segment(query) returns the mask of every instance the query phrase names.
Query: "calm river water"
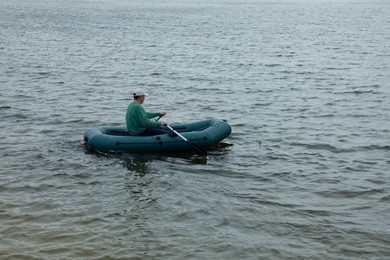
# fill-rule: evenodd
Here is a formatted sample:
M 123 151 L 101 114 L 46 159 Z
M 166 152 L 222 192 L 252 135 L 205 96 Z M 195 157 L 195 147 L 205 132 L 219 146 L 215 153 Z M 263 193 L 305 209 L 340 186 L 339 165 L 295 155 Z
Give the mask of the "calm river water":
M 11 259 L 119 259 L 388 259 L 390 252 L 390 3 L 386 1 L 256 1 L 233 0 L 205 1 L 186 0 L 180 1 L 84 0 L 80 1 L 40 0 L 34 1 L 0 0 L 0 259 Z M 87 129 L 105 125 L 123 125 L 131 90 L 141 87 L 150 93 L 144 104 L 147 111 L 167 111 L 168 122 L 188 122 L 214 117 L 227 120 L 232 126 L 232 134 L 219 145 L 209 150 L 209 158 L 204 162 L 191 152 L 167 154 L 101 154 L 89 151 L 83 144 L 83 134 Z

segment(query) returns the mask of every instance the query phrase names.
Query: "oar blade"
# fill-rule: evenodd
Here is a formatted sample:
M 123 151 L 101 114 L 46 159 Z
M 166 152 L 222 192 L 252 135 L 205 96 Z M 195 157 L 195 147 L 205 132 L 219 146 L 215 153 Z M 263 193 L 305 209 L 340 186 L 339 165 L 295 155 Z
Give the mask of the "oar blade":
M 202 156 L 207 157 L 208 153 L 207 155 L 207 151 L 198 145 L 189 141 L 186 142 L 198 153 L 198 154 Z

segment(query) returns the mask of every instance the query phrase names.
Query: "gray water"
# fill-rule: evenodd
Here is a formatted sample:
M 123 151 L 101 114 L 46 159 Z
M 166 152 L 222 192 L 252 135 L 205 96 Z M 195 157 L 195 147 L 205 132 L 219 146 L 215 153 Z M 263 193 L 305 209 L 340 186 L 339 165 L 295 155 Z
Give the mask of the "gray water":
M 24 1 L 0 0 L 0 154 L 0 259 L 11 259 L 149 259 L 388 259 L 390 252 L 390 192 L 389 188 L 390 144 L 390 5 L 388 1 L 194 1 L 136 1 L 126 0 L 66 1 L 52 0 Z M 219 145 L 210 149 L 207 162 L 190 152 L 163 154 L 101 154 L 88 150 L 83 144 L 83 134 L 87 129 L 105 125 L 123 125 L 131 90 L 140 87 L 150 93 L 143 106 L 149 111 L 167 111 L 167 122 L 190 122 L 211 117 L 225 119 L 232 125 L 233 133 Z

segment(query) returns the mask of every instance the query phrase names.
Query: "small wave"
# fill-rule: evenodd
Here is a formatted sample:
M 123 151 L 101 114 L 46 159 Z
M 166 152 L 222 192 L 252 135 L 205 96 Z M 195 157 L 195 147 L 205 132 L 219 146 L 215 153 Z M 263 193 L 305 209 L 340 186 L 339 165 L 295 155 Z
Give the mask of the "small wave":
M 299 71 L 294 73 L 298 74 L 296 75 L 313 75 L 316 73 L 309 71 Z
M 348 70 L 351 68 L 343 67 L 339 68 L 333 67 L 326 67 L 323 69 L 328 70 Z
M 325 114 L 323 115 L 319 115 L 314 117 L 321 118 L 327 118 L 334 117 L 337 115 L 333 114 Z
M 390 150 L 390 145 L 382 145 L 384 146 L 378 145 L 370 145 L 368 146 L 362 146 L 357 148 L 360 150 L 383 150 L 387 151 Z
M 16 94 L 12 96 L 10 97 L 12 98 L 21 100 L 19 99 L 34 99 L 34 97 L 30 95 L 18 94 Z
M 338 198 L 351 198 L 365 196 L 375 194 L 380 194 L 385 192 L 385 190 L 383 189 L 370 189 L 366 190 L 333 190 L 317 192 L 316 193 L 320 195 L 325 197 Z
M 359 146 L 347 148 L 342 148 L 338 147 L 328 144 L 307 144 L 295 142 L 292 142 L 291 145 L 296 146 L 303 146 L 308 149 L 315 150 L 326 150 L 330 151 L 334 153 L 338 153 L 353 152 L 364 151 L 383 150 L 387 151 L 390 150 L 390 145 L 375 145 Z
M 280 64 L 266 64 L 263 66 L 270 67 L 278 67 L 283 65 Z
M 291 145 L 296 146 L 303 146 L 308 149 L 313 150 L 327 150 L 336 153 L 342 152 L 346 152 L 347 150 L 348 149 L 344 149 L 338 148 L 332 145 L 328 144 L 306 144 L 302 143 L 292 142 Z
M 330 211 L 322 210 L 318 210 L 312 209 L 314 210 L 307 209 L 303 209 L 305 210 L 298 209 L 300 210 L 294 210 L 296 213 L 308 216 L 330 216 L 334 215 L 334 213 Z
M 379 94 L 381 93 L 374 90 L 355 90 L 353 91 L 349 91 L 337 92 L 334 94 L 342 94 L 340 95 L 349 94 L 353 94 L 357 95 L 366 94 Z
M 390 195 L 388 195 L 383 197 L 379 200 L 382 202 L 390 202 Z
M 41 75 L 50 75 L 50 72 L 45 72 L 41 71 L 43 72 L 39 72 L 36 74 Z
M 291 156 L 287 154 L 276 153 L 274 152 L 270 152 L 265 155 L 265 157 L 266 159 L 271 160 L 284 160 L 291 159 Z

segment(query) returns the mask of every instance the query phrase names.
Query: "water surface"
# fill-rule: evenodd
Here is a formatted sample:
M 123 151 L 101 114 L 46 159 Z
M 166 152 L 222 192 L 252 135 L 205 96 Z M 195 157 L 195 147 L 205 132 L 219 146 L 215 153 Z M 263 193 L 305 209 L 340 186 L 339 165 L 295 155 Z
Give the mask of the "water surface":
M 390 5 L 385 1 L 368 2 L 346 1 L 206 1 L 65 1 L 18 1 L 0 0 L 0 143 L 1 147 L 0 176 L 0 258 L 63 258 L 260 259 L 312 258 L 317 259 L 386 259 L 390 253 L 389 191 L 390 125 L 390 54 Z M 167 111 L 168 122 L 189 122 L 210 117 L 226 119 L 234 131 L 223 143 L 211 149 L 206 162 L 190 152 L 162 154 L 101 154 L 88 150 L 83 143 L 83 134 L 87 129 L 104 125 L 124 125 L 124 117 L 131 90 L 141 87 L 150 93 L 144 105 L 148 111 Z

